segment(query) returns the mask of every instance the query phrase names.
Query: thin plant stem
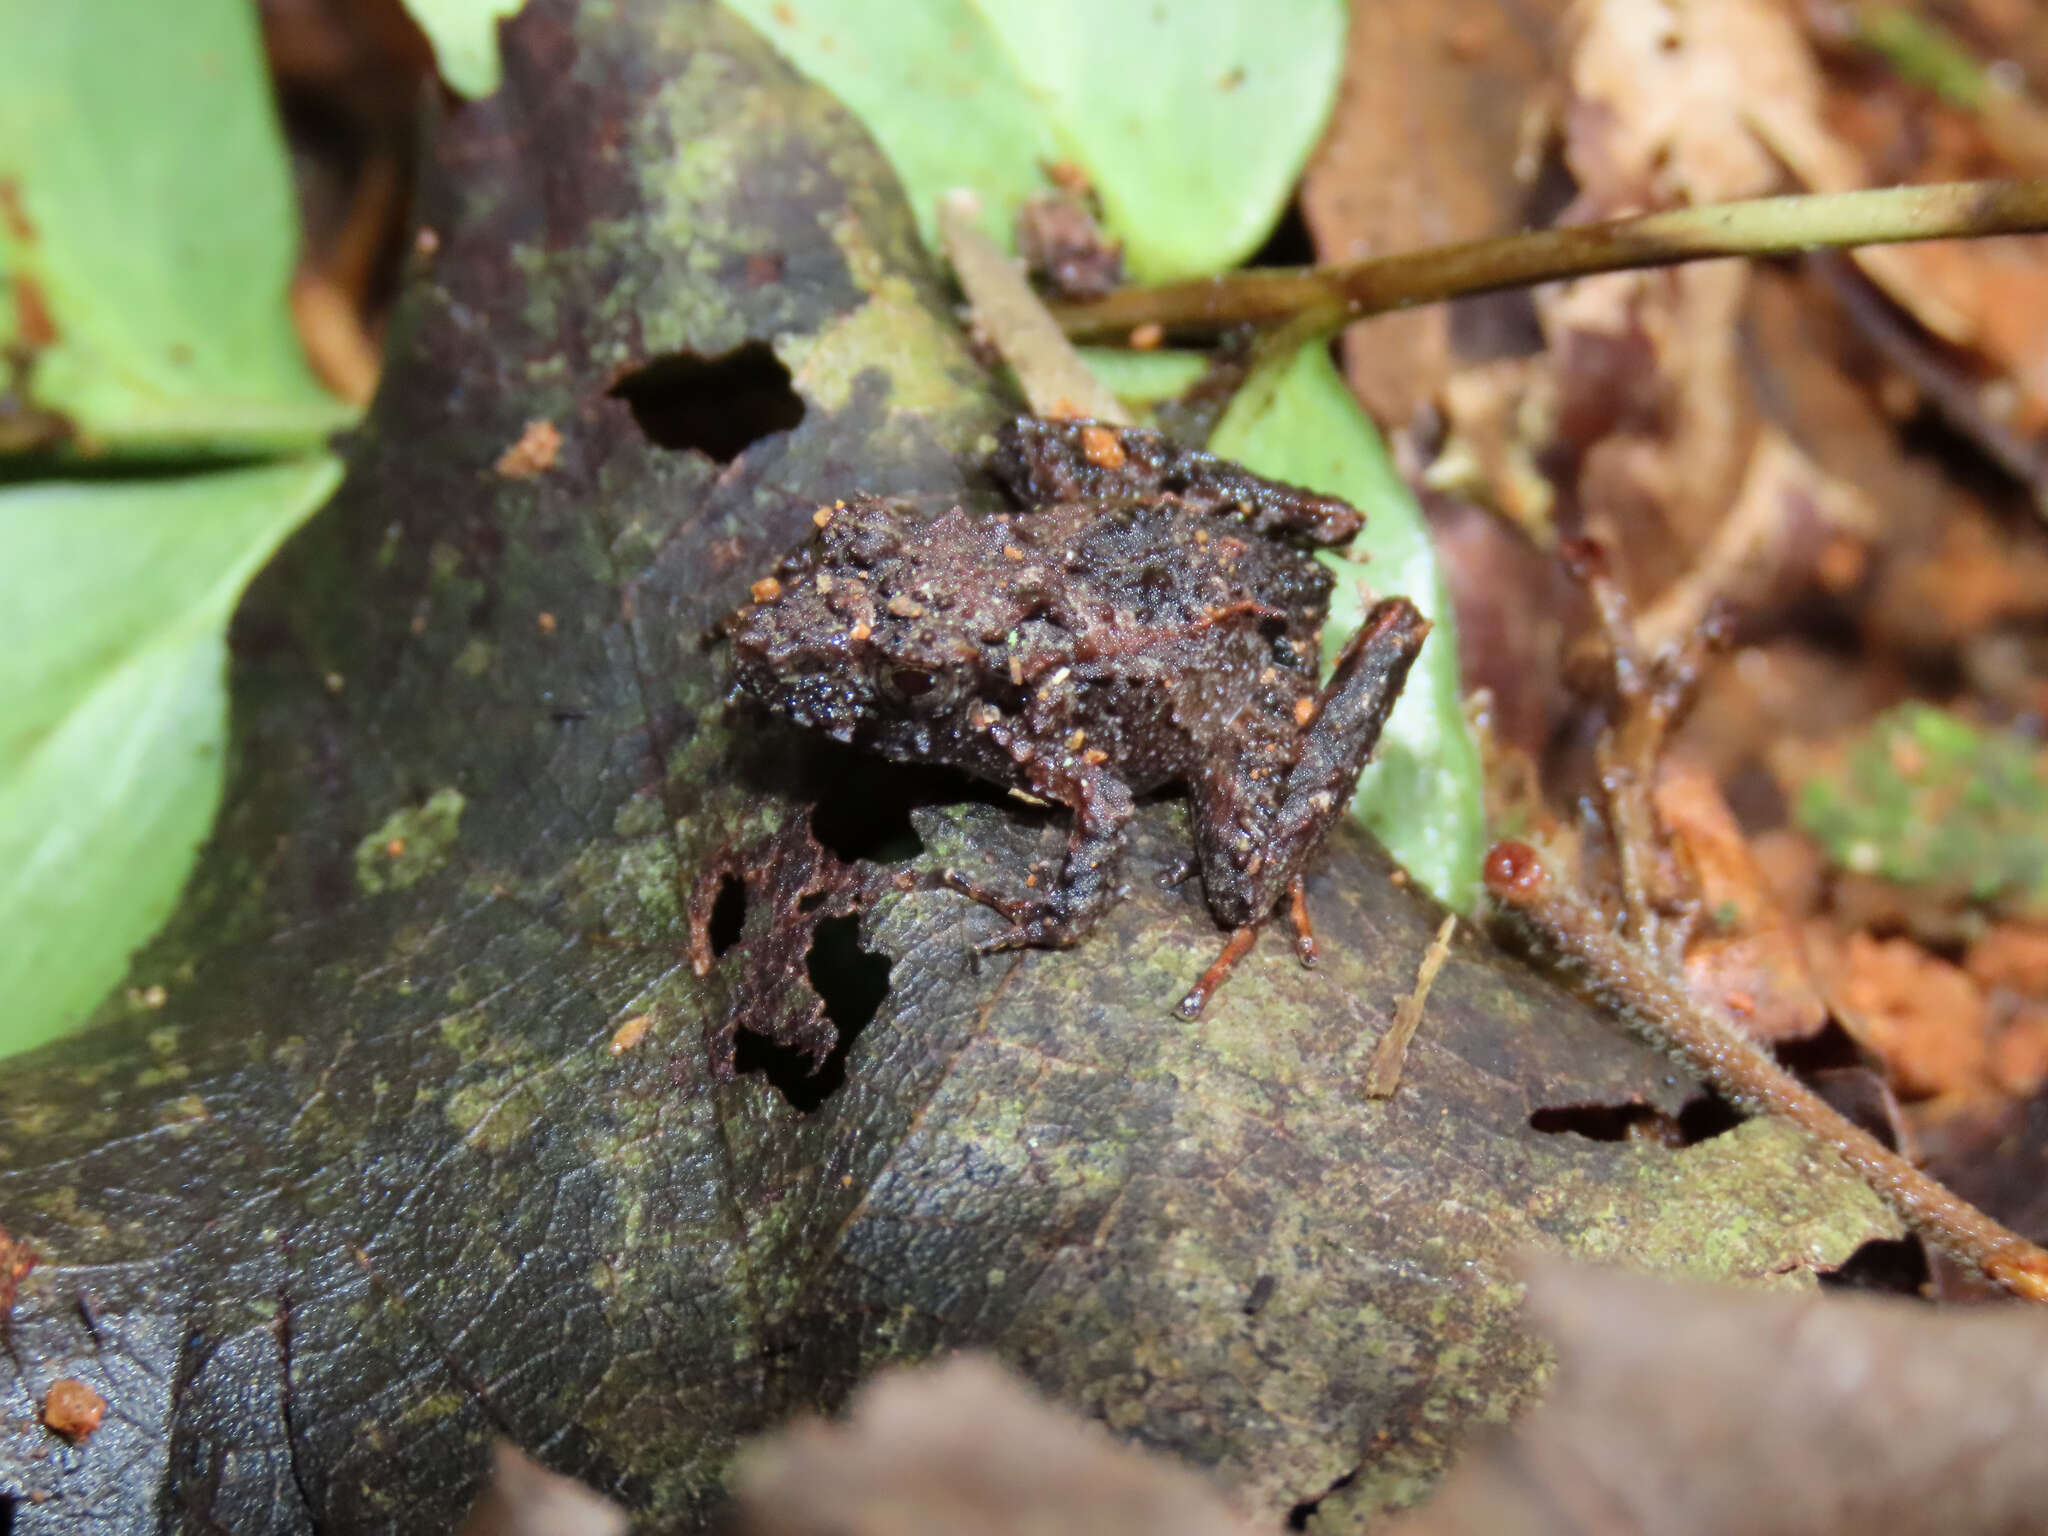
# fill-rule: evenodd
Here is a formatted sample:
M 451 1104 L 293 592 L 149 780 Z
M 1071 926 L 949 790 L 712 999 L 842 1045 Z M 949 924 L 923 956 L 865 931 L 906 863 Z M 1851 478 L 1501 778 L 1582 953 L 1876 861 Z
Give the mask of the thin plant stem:
M 1120 289 L 1099 299 L 1053 306 L 1053 316 L 1069 336 L 1082 341 L 1123 338 L 1139 325 L 1156 325 L 1178 337 L 1210 335 L 1236 327 L 1288 324 L 1306 334 L 1324 334 L 1373 314 L 1464 296 L 1605 272 L 1728 257 L 1770 257 L 1820 249 L 2048 230 L 2048 180 L 1953 183 L 1747 200 L 1494 238 L 1339 265 L 1286 269 L 1250 269 L 1157 287 Z

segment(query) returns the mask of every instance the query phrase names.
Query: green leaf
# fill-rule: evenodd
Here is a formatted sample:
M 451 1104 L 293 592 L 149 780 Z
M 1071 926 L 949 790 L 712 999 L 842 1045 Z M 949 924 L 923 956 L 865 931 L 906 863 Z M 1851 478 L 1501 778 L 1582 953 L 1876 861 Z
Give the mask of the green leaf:
M 518 12 L 525 0 L 406 0 L 407 8 L 432 45 L 440 75 L 453 90 L 467 97 L 476 98 L 494 93 L 500 83 L 501 69 L 497 41 L 497 23 Z
M 1389 461 L 1375 427 L 1351 395 L 1321 342 L 1312 342 L 1277 364 L 1261 365 L 1228 408 L 1208 447 L 1257 471 L 1345 499 L 1365 511 L 1368 522 L 1345 555 L 1321 555 L 1338 580 L 1324 637 L 1326 667 L 1357 626 L 1373 594 L 1405 594 L 1435 624 L 1354 799 L 1353 814 L 1373 831 L 1416 880 L 1452 908 L 1469 912 L 1476 903 L 1485 837 L 1480 760 L 1462 708 L 1453 612 L 1420 507 Z
M 1114 394 L 1127 404 L 1141 406 L 1177 398 L 1202 378 L 1210 367 L 1210 357 L 1206 353 L 1182 350 L 1139 351 L 1121 348 L 1083 347 L 1077 349 L 1085 366 Z
M 1024 198 L 1047 189 L 1044 166 L 1066 160 L 1085 170 L 1101 200 L 1106 228 L 1124 241 L 1128 266 L 1138 280 L 1157 281 L 1224 270 L 1252 253 L 1268 233 L 1316 141 L 1335 96 L 1344 49 L 1345 7 L 1338 0 L 898 0 L 726 0 L 804 72 L 833 91 L 874 135 L 902 182 L 929 244 L 937 197 L 953 188 L 972 188 L 984 199 L 983 228 L 1007 246 L 1011 214 Z
M 37 484 L 0 491 L 0 566 L 10 577 L 0 621 L 0 835 L 0 1056 L 42 1042 L 79 1023 L 124 971 L 130 955 L 168 916 L 217 807 L 223 781 L 225 626 L 242 588 L 288 533 L 329 495 L 342 473 L 337 459 L 321 455 L 268 466 L 153 481 Z
M 0 363 L 0 396 L 25 393 L 28 411 L 54 417 L 47 432 L 89 451 L 266 451 L 303 448 L 350 421 L 353 412 L 314 380 L 293 327 L 288 299 L 298 223 L 253 6 L 246 0 L 0 0 L 0 324 L 0 356 L 24 357 L 11 387 Z

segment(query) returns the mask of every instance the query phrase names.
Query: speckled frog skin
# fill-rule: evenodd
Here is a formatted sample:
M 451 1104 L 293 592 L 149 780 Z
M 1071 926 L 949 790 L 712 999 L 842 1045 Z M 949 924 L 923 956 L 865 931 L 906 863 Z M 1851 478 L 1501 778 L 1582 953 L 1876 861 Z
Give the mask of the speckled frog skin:
M 1062 869 L 1041 896 L 1009 897 L 951 880 L 1011 920 L 978 949 L 1073 944 L 1116 898 L 1133 796 L 1174 782 L 1187 786 L 1204 895 L 1218 922 L 1248 935 L 1288 892 L 1346 804 L 1429 625 L 1404 597 L 1379 601 L 1347 645 L 1327 686 L 1317 686 L 1317 658 L 1333 582 L 1309 551 L 1349 540 L 1362 520 L 1349 505 L 1261 477 L 1148 431 L 1022 417 L 1002 428 L 991 468 L 1022 511 L 923 513 L 904 503 L 863 495 L 817 512 L 818 530 L 727 620 L 735 686 L 794 722 L 898 761 L 942 763 L 1072 809 L 1073 825 Z

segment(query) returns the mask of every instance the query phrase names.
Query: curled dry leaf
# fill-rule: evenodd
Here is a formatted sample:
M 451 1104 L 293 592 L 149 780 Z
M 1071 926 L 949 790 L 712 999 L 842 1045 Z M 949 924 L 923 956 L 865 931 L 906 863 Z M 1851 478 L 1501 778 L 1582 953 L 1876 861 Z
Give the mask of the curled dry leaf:
M 1771 1041 L 1809 1037 L 1826 1023 L 1826 1009 L 1808 965 L 1800 932 L 1778 905 L 1712 775 L 1678 757 L 1661 761 L 1653 794 L 1656 812 L 1700 903 L 1702 922 L 1684 956 L 1687 984 L 1698 1000 L 1732 1014 L 1750 1034 Z
M 1217 1490 L 1185 1467 L 1118 1446 L 1101 1427 L 1062 1412 L 986 1356 L 966 1355 L 935 1367 L 882 1373 L 855 1393 L 844 1422 L 801 1421 L 743 1451 L 733 1478 L 747 1536 L 1034 1536 L 1055 1531 L 1075 1536 L 1251 1536 L 1256 1527 L 1228 1506 Z
M 1536 1324 L 1556 1344 L 1560 1365 L 1547 1400 L 1513 1434 L 1467 1458 L 1427 1506 L 1389 1527 L 1389 1536 L 1555 1536 L 1594 1530 L 1654 1531 L 1675 1536 L 1747 1530 L 1787 1536 L 1846 1536 L 1879 1529 L 1897 1536 L 1965 1536 L 2035 1529 L 2048 1502 L 2048 1461 L 2038 1451 L 2048 1428 L 2048 1317 L 2033 1308 L 1940 1313 L 1914 1303 L 1843 1297 L 1768 1297 L 1545 1262 L 1530 1265 L 1528 1303 Z

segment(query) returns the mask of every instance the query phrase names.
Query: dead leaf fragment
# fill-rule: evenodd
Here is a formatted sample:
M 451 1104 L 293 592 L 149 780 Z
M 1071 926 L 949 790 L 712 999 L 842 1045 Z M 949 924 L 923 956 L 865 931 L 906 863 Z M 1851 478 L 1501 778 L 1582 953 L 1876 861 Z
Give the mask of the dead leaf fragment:
M 508 1441 L 495 1444 L 492 1481 L 480 1496 L 460 1528 L 459 1536 L 622 1536 L 629 1524 L 622 1509 L 576 1480 L 548 1471 Z
M 1564 10 L 1564 0 L 1523 0 L 1510 19 L 1490 0 L 1353 0 L 1340 97 L 1329 128 L 1302 180 L 1301 210 L 1320 262 L 1344 262 L 1497 234 L 1520 223 L 1524 190 L 1516 175 L 1516 146 L 1528 108 L 1549 89 L 1548 33 Z M 1347 332 L 1343 342 L 1346 377 L 1369 411 L 1385 425 L 1399 428 L 1435 393 L 1454 363 L 1454 306 L 1428 306 L 1378 317 Z
M 747 1536 L 1041 1536 L 1247 1536 L 1254 1529 L 1193 1471 L 1116 1445 L 1102 1428 L 1055 1409 L 990 1358 L 966 1354 L 936 1367 L 883 1373 L 857 1392 L 844 1423 L 800 1422 L 742 1452 L 733 1479 Z
M 710 1036 L 713 1077 L 726 1078 L 735 1070 L 736 1041 L 741 1030 L 807 1057 L 815 1074 L 838 1042 L 838 1032 L 808 974 L 807 962 L 821 922 L 858 913 L 865 900 L 858 873 L 818 843 L 807 819 L 799 819 L 743 848 L 721 848 L 702 866 L 689 897 L 689 953 L 693 972 L 704 977 L 719 965 L 732 975 L 724 1019 Z M 718 909 L 727 901 L 738 902 L 738 920 L 731 934 L 719 933 Z
M 1971 945 L 1963 961 L 1970 976 L 1985 988 L 2001 987 L 2036 997 L 2048 998 L 2048 928 L 2017 922 L 2003 922 L 1991 928 Z
M 1984 996 L 1969 974 L 1905 938 L 1879 940 L 1855 931 L 1822 963 L 1828 998 L 1837 1017 L 1856 1040 L 1884 1061 L 1896 1089 L 1906 1097 L 1930 1097 L 1982 1088 L 1988 1070 L 1989 1016 Z
M 1790 10 L 1765 0 L 1585 0 L 1573 11 L 1569 81 L 1573 99 L 1567 118 L 1567 158 L 1588 200 L 1604 213 L 1676 202 L 1705 203 L 1768 194 L 1783 178 L 1776 157 L 1753 129 L 1756 112 L 1817 134 L 1823 84 Z
M 1766 1040 L 1803 1039 L 1817 1032 L 1826 1021 L 1826 1008 L 1810 970 L 1801 935 L 1777 903 L 1713 777 L 1699 766 L 1675 757 L 1661 762 L 1653 795 L 1657 815 L 1695 887 L 1703 909 L 1703 924 L 1684 956 L 1688 988 L 1706 1005 L 1732 1013 L 1751 1034 Z
M 1957 1536 L 2038 1529 L 2048 1498 L 2048 1461 L 2038 1451 L 2048 1427 L 2048 1321 L 2033 1308 L 1937 1312 L 1912 1302 L 1831 1296 L 1789 1297 L 1659 1281 L 1546 1260 L 1530 1265 L 1528 1309 L 1556 1345 L 1561 1363 L 1548 1399 L 1513 1434 L 1466 1459 L 1429 1504 L 1389 1528 L 1397 1536 L 1580 1536 L 1589 1531 L 1656 1531 L 1662 1536 L 1762 1530 L 1778 1536 L 1840 1536 L 1882 1530 L 1890 1536 Z

